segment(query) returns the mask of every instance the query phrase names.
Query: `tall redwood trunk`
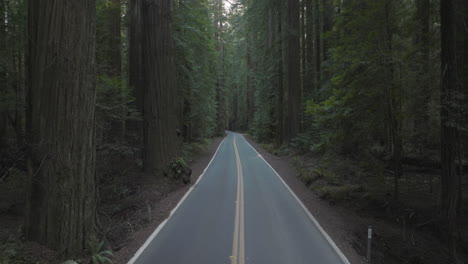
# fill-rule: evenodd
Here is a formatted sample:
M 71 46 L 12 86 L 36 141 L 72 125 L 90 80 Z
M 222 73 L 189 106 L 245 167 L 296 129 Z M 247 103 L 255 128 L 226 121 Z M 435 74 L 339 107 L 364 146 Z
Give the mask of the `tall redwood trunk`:
M 3 0 L 0 4 L 0 51 L 3 55 L 7 47 L 7 32 L 5 20 L 6 12 L 6 6 Z M 3 103 L 0 107 L 0 148 L 3 148 L 6 143 L 6 135 L 8 120 L 8 115 L 7 108 Z M 6 94 L 8 89 L 7 82 L 8 81 L 7 76 L 7 71 L 6 67 L 0 67 L 0 94 Z
M 278 48 L 278 57 L 277 61 L 278 79 L 277 77 L 278 82 L 277 87 L 278 85 L 278 100 L 277 105 L 278 103 L 277 112 L 277 138 L 276 142 L 279 147 L 284 143 L 285 126 L 284 125 L 284 99 L 283 76 L 283 42 L 282 25 L 283 21 L 282 16 L 282 11 L 279 7 L 278 12 L 277 26 L 278 32 L 276 39 L 276 41 Z
M 455 9 L 456 11 L 455 17 L 456 21 L 456 42 L 457 47 L 456 51 L 457 65 L 457 70 L 460 88 L 459 89 L 461 96 L 460 96 L 462 100 L 460 104 L 463 108 L 461 110 L 463 114 L 460 119 L 460 122 L 464 129 L 459 130 L 460 136 L 459 154 L 458 158 L 459 162 L 458 170 L 459 170 L 458 174 L 460 177 L 467 173 L 466 168 L 464 171 L 460 161 L 468 157 L 468 73 L 468 1 L 464 0 L 457 0 Z M 463 204 L 463 187 L 460 185 L 459 192 L 459 210 Z
M 144 169 L 147 174 L 155 174 L 166 166 L 178 153 L 182 139 L 178 137 L 177 131 L 181 129 L 180 110 L 176 81 L 175 56 L 172 35 L 171 0 L 143 0 L 139 7 L 143 9 L 138 12 L 142 15 L 141 22 L 142 29 L 139 32 L 143 35 L 136 38 L 141 40 L 141 60 L 143 67 L 143 81 L 142 85 L 135 88 L 140 90 L 140 103 L 142 103 L 142 110 L 144 123 L 143 127 L 144 143 Z M 141 67 L 137 65 L 131 65 L 132 67 Z
M 332 28 L 333 5 L 332 0 L 322 0 L 323 17 L 322 15 L 323 20 L 322 29 L 324 34 L 327 34 Z M 329 40 L 327 38 L 323 38 L 323 46 L 322 44 L 323 51 L 322 56 L 323 54 L 323 61 L 326 61 L 328 58 L 328 51 L 330 44 L 329 45 Z
M 301 49 L 300 56 L 300 81 L 299 100 L 299 104 L 300 102 L 298 116 L 299 114 L 299 133 L 304 131 L 303 123 L 304 125 L 304 93 L 306 80 L 307 76 L 306 71 L 306 37 L 305 14 L 305 0 L 301 0 L 300 5 L 300 45 Z
M 145 84 L 144 76 L 143 57 L 142 40 L 143 42 L 143 23 L 142 18 L 143 4 L 143 0 L 130 0 L 129 3 L 128 15 L 129 19 L 129 48 L 128 50 L 129 54 L 128 58 L 129 72 L 129 85 L 135 95 L 136 103 L 138 109 L 142 114 L 143 110 L 143 90 L 142 88 Z
M 420 67 L 418 79 L 421 87 L 420 100 L 417 100 L 418 106 L 416 111 L 415 126 L 414 128 L 418 139 L 420 152 L 422 156 L 424 146 L 425 147 L 429 143 L 426 132 L 430 129 L 430 116 L 429 107 L 431 95 L 433 90 L 431 72 L 431 58 L 430 54 L 431 40 L 430 29 L 431 25 L 430 16 L 430 9 L 431 5 L 430 0 L 416 0 L 416 19 L 418 23 L 418 30 L 416 33 L 416 44 L 420 51 L 421 56 L 418 57 L 421 67 Z
M 254 77 L 255 75 L 255 64 L 251 51 L 250 44 L 248 48 L 247 46 L 247 65 L 248 69 L 247 78 L 247 129 L 250 129 L 252 125 L 254 118 L 254 103 L 255 97 L 254 99 L 255 81 Z M 253 42 L 254 40 L 251 36 L 250 34 L 249 40 Z
M 95 156 L 94 135 L 95 75 L 95 17 L 96 5 L 94 0 L 64 0 L 60 1 L 46 0 L 30 0 L 28 13 L 29 45 L 29 67 L 28 119 L 27 126 L 29 149 L 28 167 L 29 171 L 29 186 L 27 208 L 25 220 L 25 232 L 27 237 L 69 255 L 76 255 L 84 249 L 87 240 L 95 234 L 96 202 Z
M 295 137 L 299 131 L 299 119 L 301 106 L 300 97 L 300 60 L 299 21 L 299 15 L 300 11 L 299 0 L 288 0 L 288 35 L 287 33 L 288 41 L 288 95 L 287 99 L 288 103 L 287 116 L 287 132 L 285 136 L 286 142 L 289 142 Z
M 315 58 L 316 62 L 315 66 L 316 74 L 315 78 L 316 82 L 315 84 L 315 88 L 317 91 L 320 87 L 321 75 L 321 61 L 322 63 L 321 50 L 321 20 L 320 18 L 321 16 L 319 0 L 315 0 L 315 13 L 314 11 L 315 17 Z
M 109 30 L 110 30 L 111 34 L 110 48 L 109 51 L 110 65 L 112 73 L 116 75 L 116 76 L 120 76 L 121 72 L 121 0 L 112 0 L 112 7 L 110 17 L 111 15 L 111 22 Z
M 225 130 L 227 125 L 226 122 L 226 109 L 225 88 L 224 89 L 225 82 L 225 55 L 223 37 L 224 26 L 223 25 L 224 8 L 222 0 L 217 0 L 216 4 L 215 27 L 215 34 L 216 48 L 219 54 L 219 58 L 218 73 L 216 87 L 216 134 L 221 136 L 224 135 Z
M 456 162 L 458 152 L 459 134 L 459 113 L 460 109 L 458 109 L 459 101 L 456 66 L 455 15 L 454 4 L 454 0 L 445 0 L 440 2 L 441 32 L 441 117 L 441 214 L 442 220 L 446 227 L 448 240 L 453 263 L 458 263 L 456 255 L 456 226 L 457 208 L 460 180 L 457 175 Z
M 306 31 L 305 29 L 306 36 L 306 54 L 305 58 L 306 70 L 306 78 L 304 82 L 304 96 L 309 99 L 315 95 L 315 71 L 314 64 L 315 66 L 314 57 L 314 23 L 313 18 L 314 20 L 314 14 L 313 1 L 309 1 L 305 0 L 306 9 L 305 14 L 306 24 L 305 23 Z

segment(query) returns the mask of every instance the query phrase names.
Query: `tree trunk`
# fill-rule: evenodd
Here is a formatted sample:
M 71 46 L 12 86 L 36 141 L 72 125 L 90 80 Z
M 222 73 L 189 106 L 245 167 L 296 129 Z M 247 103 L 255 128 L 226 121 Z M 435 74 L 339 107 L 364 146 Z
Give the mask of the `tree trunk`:
M 255 68 L 253 59 L 251 53 L 250 47 L 247 47 L 247 65 L 248 69 L 247 76 L 247 128 L 250 129 L 253 122 L 255 112 L 254 111 L 254 102 L 255 98 L 254 97 L 255 83 L 254 79 L 255 73 Z
M 284 107 L 283 109 L 284 101 L 283 75 L 283 55 L 282 22 L 283 24 L 282 16 L 282 12 L 280 7 L 278 10 L 278 17 L 277 22 L 278 32 L 276 42 L 278 46 L 278 57 L 277 61 L 278 79 L 278 92 L 277 123 L 277 146 L 283 145 L 284 141 Z
M 300 5 L 300 45 L 301 49 L 300 58 L 300 79 L 299 102 L 300 102 L 299 109 L 299 133 L 304 131 L 303 123 L 304 125 L 304 93 L 306 78 L 307 78 L 306 71 L 306 36 L 305 29 L 306 31 L 305 22 L 305 0 L 301 0 Z
M 320 89 L 321 75 L 321 61 L 322 63 L 321 56 L 321 28 L 320 24 L 321 19 L 320 18 L 321 16 L 319 0 L 315 0 L 315 49 L 316 53 L 315 58 L 316 62 L 315 66 L 316 74 L 316 78 L 315 89 L 318 90 Z
M 322 0 L 323 17 L 323 26 L 322 24 L 323 33 L 326 34 L 331 31 L 332 27 L 333 5 L 332 0 Z M 329 42 L 327 38 L 323 38 L 323 61 L 327 61 L 328 57 Z
M 121 0 L 112 0 L 111 18 L 111 22 L 109 30 L 110 30 L 112 36 L 109 45 L 110 46 L 109 53 L 111 72 L 116 76 L 121 76 Z
M 288 77 L 288 98 L 287 96 L 288 106 L 287 113 L 288 119 L 287 131 L 285 139 L 288 143 L 296 136 L 299 131 L 299 114 L 301 108 L 300 105 L 300 52 L 299 29 L 299 13 L 300 11 L 299 0 L 288 0 Z
M 143 4 L 143 0 L 130 0 L 129 3 L 128 15 L 129 19 L 129 67 L 129 84 L 134 94 L 136 100 L 136 104 L 139 111 L 143 114 L 143 105 L 144 98 L 142 92 L 145 90 L 141 88 L 144 87 L 145 83 L 144 77 L 143 56 L 142 42 L 143 38 L 143 23 L 142 18 Z
M 95 234 L 96 203 L 96 192 L 94 130 L 95 81 L 95 19 L 96 5 L 94 0 L 64 0 L 59 2 L 50 0 L 30 0 L 28 5 L 29 56 L 28 130 L 29 156 L 28 160 L 29 178 L 28 200 L 25 221 L 25 232 L 27 237 L 46 245 L 67 255 L 76 255 L 84 249 L 86 241 Z
M 461 160 L 468 158 L 468 73 L 468 1 L 464 0 L 457 0 L 455 9 L 456 11 L 455 17 L 456 21 L 456 35 L 457 47 L 456 51 L 458 80 L 459 80 L 460 88 L 459 87 L 461 101 L 460 105 L 462 106 L 461 112 L 464 113 L 460 120 L 460 124 L 464 124 L 464 128 L 459 130 L 460 135 L 459 144 L 459 152 L 458 156 L 459 162 L 458 174 L 460 178 L 465 174 L 467 173 L 466 168 L 464 171 Z M 463 197 L 463 188 L 460 183 L 459 194 L 458 211 L 462 213 Z M 459 183 L 463 182 L 461 178 Z
M 7 103 L 4 98 L 0 98 L 0 148 L 4 147 L 6 139 L 6 133 L 8 121 L 8 114 Z M 6 10 L 6 4 L 3 0 L 0 4 L 0 51 L 2 55 L 7 55 L 5 51 L 7 46 L 7 35 L 8 31 L 7 31 L 5 22 Z M 7 83 L 7 68 L 2 66 L 4 66 L 6 59 L 5 59 L 0 68 L 0 94 L 2 95 L 7 93 L 8 86 Z
M 315 72 L 314 63 L 315 65 L 314 58 L 314 32 L 313 28 L 314 24 L 313 20 L 314 18 L 313 2 L 309 0 L 306 1 L 306 10 L 305 14 L 306 24 L 306 31 L 305 29 L 306 35 L 306 77 L 304 89 L 304 96 L 309 99 L 315 97 Z
M 222 0 L 218 0 L 217 4 L 216 15 L 216 28 L 215 26 L 216 34 L 216 47 L 219 54 L 218 76 L 217 80 L 216 89 L 216 134 L 220 136 L 224 135 L 226 127 L 226 105 L 224 83 L 224 66 L 225 62 L 224 55 L 223 29 L 223 13 L 224 9 Z
M 395 18 L 393 17 L 394 7 L 390 0 L 385 7 L 385 36 L 386 54 L 384 55 L 385 65 L 388 72 L 385 89 L 385 95 L 387 111 L 387 124 L 389 131 L 389 144 L 391 144 L 391 148 L 394 173 L 394 192 L 393 197 L 395 201 L 399 199 L 399 179 L 402 174 L 401 155 L 402 149 L 401 127 L 400 112 L 401 108 L 400 89 L 400 85 L 395 83 L 395 64 L 393 60 L 393 31 Z
M 25 57 L 25 53 L 22 49 L 27 29 L 25 25 L 20 31 L 20 41 L 21 47 L 17 55 L 17 69 L 15 99 L 16 97 L 15 108 L 15 112 L 14 117 L 15 123 L 14 127 L 16 135 L 16 141 L 18 146 L 24 146 L 25 142 L 25 100 L 26 92 L 25 94 L 26 84 Z
M 141 61 L 144 68 L 142 85 L 136 88 L 141 90 L 137 93 L 141 96 L 143 118 L 144 162 L 143 166 L 146 173 L 151 175 L 159 173 L 177 154 L 182 140 L 177 132 L 181 125 L 179 104 L 176 80 L 175 60 L 171 24 L 171 0 L 144 0 L 140 3 L 136 3 L 136 7 L 143 8 L 138 12 L 132 14 L 141 14 L 141 35 L 136 38 L 141 40 Z M 131 65 L 132 67 L 142 67 L 138 65 Z
M 441 215 L 443 223 L 446 228 L 448 241 L 453 263 L 458 263 L 456 249 L 456 227 L 457 207 L 460 183 L 456 170 L 456 162 L 458 150 L 459 134 L 458 130 L 459 122 L 459 113 L 460 109 L 458 109 L 459 102 L 456 67 L 455 17 L 454 0 L 445 0 L 440 2 L 441 32 L 441 126 L 441 211 Z
M 419 25 L 419 30 L 416 34 L 416 45 L 420 47 L 421 55 L 418 59 L 421 66 L 419 74 L 419 82 L 422 88 L 420 91 L 421 97 L 419 101 L 419 107 L 417 107 L 415 130 L 419 145 L 420 153 L 423 153 L 422 149 L 428 144 L 427 132 L 430 128 L 429 127 L 430 116 L 429 109 L 430 98 L 432 93 L 431 75 L 430 42 L 430 0 L 416 0 L 416 6 L 417 10 L 416 15 L 416 19 Z

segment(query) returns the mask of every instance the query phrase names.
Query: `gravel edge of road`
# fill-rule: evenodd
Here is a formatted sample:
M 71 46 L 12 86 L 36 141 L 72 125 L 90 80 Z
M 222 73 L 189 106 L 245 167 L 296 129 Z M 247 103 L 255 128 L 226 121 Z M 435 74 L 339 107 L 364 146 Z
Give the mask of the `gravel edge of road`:
M 171 193 L 166 197 L 154 205 L 154 209 L 152 213 L 152 223 L 145 227 L 135 232 L 124 247 L 114 254 L 113 264 L 126 264 L 134 255 L 164 220 L 167 219 L 171 212 L 177 205 L 182 198 L 197 181 L 212 158 L 224 138 L 225 137 L 218 137 L 213 139 L 207 151 L 199 155 L 190 165 L 192 171 L 191 180 L 191 184 L 178 189 Z

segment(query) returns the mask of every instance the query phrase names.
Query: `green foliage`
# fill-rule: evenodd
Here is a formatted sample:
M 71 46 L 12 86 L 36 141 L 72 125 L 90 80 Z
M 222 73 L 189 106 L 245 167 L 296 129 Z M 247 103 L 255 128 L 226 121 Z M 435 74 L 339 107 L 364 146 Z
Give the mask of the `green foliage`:
M 11 0 L 0 3 L 0 12 L 4 21 L 0 25 L 0 108 L 0 112 L 13 112 L 24 108 L 23 99 L 23 93 L 20 89 L 25 89 L 24 63 L 25 53 L 27 42 L 26 32 L 27 20 L 27 1 Z
M 9 90 L 4 89 L 0 90 L 0 111 L 2 112 L 12 110 L 14 110 L 16 105 L 15 106 L 15 102 L 16 96 L 12 90 Z
M 303 169 L 299 169 L 298 178 L 307 185 L 309 185 L 317 179 L 317 177 L 314 173 L 313 170 Z
M 211 136 L 214 132 L 216 111 L 215 88 L 217 68 L 216 64 L 217 56 L 213 37 L 214 31 L 210 15 L 209 1 L 205 0 L 198 0 L 194 1 L 178 1 L 178 5 L 175 11 L 175 32 L 174 36 L 176 49 L 176 58 L 178 86 L 183 98 L 183 103 L 184 125 L 191 137 L 200 138 Z
M 0 263 L 5 264 L 15 263 L 15 260 L 18 254 L 17 249 L 19 246 L 18 242 L 14 241 L 8 241 L 5 243 L 1 243 L 0 246 Z
M 212 141 L 206 138 L 202 138 L 190 143 L 185 143 L 183 146 L 182 153 L 182 157 L 181 157 L 186 163 L 190 163 L 193 159 L 194 157 L 207 150 L 211 142 Z
M 352 99 L 350 93 L 343 94 L 342 90 L 335 89 L 334 94 L 322 102 L 317 103 L 312 100 L 307 101 L 305 113 L 307 122 L 309 126 L 306 133 L 294 140 L 300 142 L 305 150 L 322 152 L 328 150 L 339 150 L 341 146 L 345 147 L 349 145 L 358 145 L 357 140 L 367 140 L 358 136 L 366 134 L 367 129 L 360 124 L 356 122 L 359 114 L 355 112 L 353 113 L 349 105 Z M 349 138 L 350 131 L 356 133 L 355 137 Z
M 323 185 L 325 186 L 317 187 L 318 188 L 310 187 L 315 190 L 316 190 L 321 198 L 331 200 L 337 202 L 350 199 L 354 197 L 357 194 L 362 192 L 363 190 L 361 186 L 357 185 L 349 185 L 335 186 Z
M 177 174 L 180 174 L 182 171 L 181 172 L 180 168 L 183 168 L 187 166 L 186 162 L 185 161 L 182 157 L 177 158 L 175 161 L 174 160 L 171 164 L 171 168 L 173 169 L 177 169 Z
M 117 76 L 100 75 L 97 76 L 96 89 L 96 123 L 98 131 L 98 135 L 103 132 L 110 131 L 112 122 L 122 123 L 131 119 L 140 119 L 140 113 L 135 108 L 133 96 L 130 89 L 122 78 Z
M 389 144 L 388 131 L 391 120 L 390 108 L 398 123 L 402 125 L 402 137 L 421 139 L 421 134 L 412 135 L 414 130 L 409 122 L 429 122 L 437 128 L 438 119 L 437 108 L 431 114 L 431 102 L 437 98 L 432 96 L 437 87 L 430 90 L 420 85 L 421 79 L 420 69 L 425 61 L 414 55 L 418 48 L 414 43 L 414 37 L 417 27 L 413 18 L 414 6 L 406 1 L 384 1 L 353 0 L 343 2 L 340 13 L 335 17 L 335 24 L 332 31 L 325 38 L 331 43 L 330 58 L 323 65 L 329 79 L 324 81 L 317 94 L 305 104 L 305 132 L 293 141 L 293 146 L 304 151 L 330 152 L 358 156 L 373 153 L 381 156 L 386 150 L 385 145 Z M 437 130 L 432 130 L 431 134 L 424 130 L 425 135 L 437 139 Z M 431 68 L 427 75 L 432 72 L 434 80 L 437 69 Z M 420 107 L 421 111 L 414 111 L 415 107 Z M 424 96 L 429 99 L 418 101 Z M 432 126 L 427 123 L 427 129 Z
M 121 7 L 116 1 L 108 0 L 97 0 L 96 5 L 96 54 L 97 70 L 98 74 L 116 74 L 113 68 L 115 60 L 121 60 L 115 57 L 116 54 L 121 55 L 121 50 L 120 42 L 117 46 L 115 31 L 117 25 L 120 27 L 121 22 L 119 18 L 121 18 Z
M 104 247 L 104 241 L 99 241 L 98 239 L 94 238 L 95 239 L 90 239 L 88 242 L 88 249 L 90 253 L 91 261 L 92 264 L 101 264 L 112 263 L 111 259 L 109 258 L 113 256 L 113 254 L 111 250 L 106 250 Z
M 129 110 L 131 116 L 136 116 L 138 115 L 134 110 L 129 108 L 130 104 L 134 102 L 134 99 L 131 92 L 130 88 L 126 84 L 124 80 L 120 77 L 116 77 L 104 75 L 99 75 L 101 76 L 97 76 L 96 93 L 96 109 L 99 115 L 104 118 L 109 119 L 118 119 L 127 118 Z
M 0 264 L 24 264 L 37 263 L 37 256 L 32 255 L 31 253 L 24 249 L 28 248 L 27 244 L 23 243 L 21 239 L 20 239 L 15 235 L 11 235 L 9 238 L 3 241 L 0 241 Z M 18 229 L 18 234 L 22 233 Z

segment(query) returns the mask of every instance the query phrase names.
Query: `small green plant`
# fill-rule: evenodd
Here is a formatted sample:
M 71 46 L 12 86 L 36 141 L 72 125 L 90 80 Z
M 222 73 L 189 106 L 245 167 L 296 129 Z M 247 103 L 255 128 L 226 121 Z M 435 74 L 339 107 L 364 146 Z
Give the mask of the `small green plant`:
M 111 250 L 105 250 L 104 247 L 104 241 L 100 241 L 100 243 L 96 238 L 89 240 L 88 247 L 89 252 L 90 250 L 91 256 L 91 263 L 94 264 L 101 264 L 112 263 L 111 259 L 109 258 L 113 256 L 113 254 Z
M 315 177 L 314 171 L 306 169 L 299 169 L 299 176 L 298 174 L 299 179 L 307 185 L 309 185 L 316 180 L 316 175 Z
M 184 159 L 185 158 L 179 157 L 178 159 L 171 163 L 171 167 L 174 171 L 178 175 L 182 173 L 182 169 L 186 167 L 187 167 L 187 165 Z
M 322 199 L 328 199 L 336 202 L 345 200 L 350 199 L 357 193 L 362 192 L 363 190 L 362 186 L 358 185 L 352 185 L 334 186 L 324 185 L 326 186 L 316 187 L 314 188 Z
M 15 240 L 9 240 L 4 243 L 0 243 L 0 263 L 4 264 L 15 263 L 16 263 L 18 255 L 18 251 L 17 250 L 22 248 L 22 244 L 19 241 Z
M 313 173 L 317 175 L 317 177 L 325 179 L 329 184 L 338 185 L 341 183 L 339 177 L 332 171 L 322 167 L 318 167 L 318 168 L 313 169 Z
M 115 184 L 112 187 L 112 193 L 113 197 L 117 199 L 121 199 L 127 196 L 130 191 L 127 187 Z

